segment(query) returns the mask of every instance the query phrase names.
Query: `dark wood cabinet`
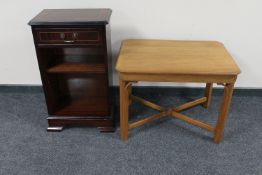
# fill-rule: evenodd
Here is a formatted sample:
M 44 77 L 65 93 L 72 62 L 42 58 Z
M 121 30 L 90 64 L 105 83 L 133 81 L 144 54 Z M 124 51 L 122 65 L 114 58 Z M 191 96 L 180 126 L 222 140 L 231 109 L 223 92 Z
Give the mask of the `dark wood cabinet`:
M 111 9 L 66 9 L 44 10 L 29 22 L 32 29 L 39 67 L 49 115 L 47 119 L 49 125 L 48 130 L 53 131 L 57 131 L 62 130 L 64 126 L 71 125 L 90 125 L 98 127 L 102 131 L 107 132 L 114 130 L 113 104 L 111 88 L 112 84 L 112 69 L 111 52 L 110 29 L 109 21 L 111 13 Z

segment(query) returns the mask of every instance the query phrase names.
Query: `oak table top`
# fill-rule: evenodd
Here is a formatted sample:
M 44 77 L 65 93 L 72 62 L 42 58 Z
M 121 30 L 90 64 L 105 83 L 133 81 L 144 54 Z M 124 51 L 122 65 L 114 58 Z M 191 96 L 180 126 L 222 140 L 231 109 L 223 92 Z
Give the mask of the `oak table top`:
M 237 75 L 241 72 L 239 68 L 230 55 L 227 51 L 223 44 L 216 41 L 185 41 L 163 40 L 127 40 L 123 41 L 118 60 L 116 66 L 116 70 L 121 73 L 128 73 L 133 74 L 137 73 L 150 74 L 174 74 L 179 75 L 181 74 L 186 75 Z

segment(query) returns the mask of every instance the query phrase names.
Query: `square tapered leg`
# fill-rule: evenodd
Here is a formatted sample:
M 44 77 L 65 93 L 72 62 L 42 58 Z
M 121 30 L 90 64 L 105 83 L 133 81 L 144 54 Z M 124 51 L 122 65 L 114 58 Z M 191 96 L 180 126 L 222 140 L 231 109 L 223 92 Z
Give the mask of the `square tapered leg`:
M 120 136 L 122 140 L 127 140 L 128 138 L 128 117 L 129 99 L 129 93 L 127 85 L 126 81 L 120 80 Z
M 208 108 L 210 107 L 212 94 L 213 86 L 213 84 L 211 83 L 206 83 L 205 94 L 205 98 L 206 96 L 207 100 L 203 105 L 203 107 Z
M 221 107 L 218 118 L 214 134 L 214 138 L 213 138 L 215 143 L 220 143 L 222 138 L 226 121 L 228 112 L 230 105 L 232 97 L 234 85 L 234 83 L 229 83 L 231 84 L 225 84 Z

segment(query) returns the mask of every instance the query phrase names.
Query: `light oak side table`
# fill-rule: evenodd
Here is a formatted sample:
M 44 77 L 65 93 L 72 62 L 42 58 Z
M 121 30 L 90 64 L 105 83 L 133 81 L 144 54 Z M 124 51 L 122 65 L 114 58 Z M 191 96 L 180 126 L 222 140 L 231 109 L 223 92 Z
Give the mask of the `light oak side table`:
M 197 126 L 214 133 L 213 139 L 215 143 L 220 143 L 223 133 L 228 112 L 231 101 L 234 86 L 237 76 L 240 72 L 239 68 L 225 48 L 223 44 L 215 41 L 183 41 L 161 40 L 125 40 L 122 44 L 121 50 L 117 61 L 116 68 L 119 74 L 120 80 L 120 135 L 122 140 L 127 140 L 129 130 L 165 116 L 171 116 Z M 187 82 L 206 83 L 205 96 L 201 98 L 173 108 L 166 108 L 153 103 L 136 96 L 132 95 L 132 84 L 139 81 L 160 82 Z M 208 108 L 211 102 L 212 88 L 214 83 L 224 86 L 224 90 L 220 112 L 219 112 L 216 126 L 212 126 L 189 117 L 179 112 L 181 111 L 200 104 L 206 108 Z M 129 105 L 134 101 L 136 101 L 161 112 L 159 113 L 132 123 L 128 122 Z

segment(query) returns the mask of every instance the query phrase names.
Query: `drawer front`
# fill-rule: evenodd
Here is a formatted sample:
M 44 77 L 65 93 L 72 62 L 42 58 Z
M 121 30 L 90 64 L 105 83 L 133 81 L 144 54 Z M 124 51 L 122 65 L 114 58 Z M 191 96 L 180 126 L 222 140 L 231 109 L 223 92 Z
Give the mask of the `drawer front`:
M 67 29 L 63 28 L 65 29 L 43 29 L 37 30 L 36 34 L 37 36 L 37 43 L 40 44 L 59 44 L 59 45 L 63 44 L 67 45 L 71 44 L 97 45 L 102 45 L 103 41 L 102 40 L 102 31 L 96 28 L 76 29 Z

